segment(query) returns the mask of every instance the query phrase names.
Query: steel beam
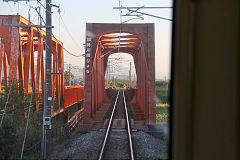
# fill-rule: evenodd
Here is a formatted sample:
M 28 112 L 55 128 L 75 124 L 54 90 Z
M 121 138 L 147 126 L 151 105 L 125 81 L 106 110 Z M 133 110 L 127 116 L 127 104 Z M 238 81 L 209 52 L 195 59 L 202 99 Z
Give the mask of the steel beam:
M 0 66 L 2 69 L 4 75 L 4 79 L 7 83 L 8 78 L 12 78 L 23 81 L 23 85 L 25 92 L 31 92 L 28 87 L 32 87 L 34 92 L 41 94 L 44 92 L 45 72 L 44 61 L 43 56 L 43 52 L 48 45 L 45 44 L 46 38 L 46 32 L 38 28 L 34 27 L 35 25 L 27 20 L 23 17 L 18 15 L 2 15 L 0 18 L 0 37 L 1 41 L 0 54 Z M 64 109 L 64 75 L 58 73 L 64 71 L 63 60 L 63 46 L 62 42 L 51 36 L 51 40 L 53 44 L 54 49 L 51 51 L 54 55 L 57 62 L 55 63 L 57 71 L 55 77 L 56 81 L 56 84 L 53 90 L 59 91 L 59 94 L 57 94 L 57 99 L 61 101 L 56 107 L 60 109 Z M 34 54 L 32 54 L 37 51 L 37 71 L 35 74 L 35 69 Z M 40 109 L 38 103 L 36 106 L 36 110 Z M 11 26 L 7 26 L 4 24 L 14 24 Z M 31 83 L 29 83 L 30 75 L 31 71 Z M 7 67 L 9 64 L 9 74 L 8 72 Z M 29 26 L 31 23 L 31 28 L 24 26 Z M 2 79 L 0 79 L 0 83 L 2 83 Z
M 106 66 L 108 59 L 109 55 L 118 52 L 127 52 L 133 56 L 136 68 L 137 76 L 137 88 L 135 96 L 131 102 L 140 107 L 142 114 L 142 118 L 149 122 L 156 122 L 156 106 L 154 97 L 155 97 L 155 56 L 154 45 L 154 24 L 121 24 L 121 33 L 131 33 L 125 35 L 123 34 L 119 36 L 110 33 L 120 33 L 120 24 L 89 23 L 88 23 L 86 27 L 87 31 L 86 40 L 86 44 L 91 47 L 86 48 L 85 65 L 85 74 L 84 105 L 85 109 L 84 114 L 84 123 L 88 124 L 92 122 L 92 118 L 96 112 L 108 99 L 106 95 L 105 86 L 105 74 Z M 127 41 L 129 44 L 120 44 L 120 46 L 124 46 L 118 48 L 120 42 L 122 42 L 120 38 L 129 38 Z M 107 42 L 115 42 L 113 43 L 105 43 Z M 128 45 L 131 43 L 136 45 Z M 92 35 L 88 35 L 89 32 Z M 102 44 L 104 46 L 102 49 Z

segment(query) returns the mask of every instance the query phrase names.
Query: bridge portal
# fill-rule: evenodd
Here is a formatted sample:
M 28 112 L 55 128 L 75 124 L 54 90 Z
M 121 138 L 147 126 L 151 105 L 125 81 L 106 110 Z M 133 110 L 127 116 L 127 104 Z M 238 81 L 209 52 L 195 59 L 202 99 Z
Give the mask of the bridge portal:
M 155 83 L 155 51 L 154 28 L 154 23 L 136 24 L 129 24 L 95 23 L 86 23 L 86 42 L 85 65 L 85 78 L 84 101 L 84 124 L 91 123 L 93 118 L 96 113 L 105 103 L 109 103 L 110 99 L 107 95 L 107 91 L 105 88 L 105 73 L 107 66 L 108 58 L 110 54 L 121 52 L 132 54 L 134 60 L 137 77 L 137 85 L 136 89 L 133 89 L 131 103 L 138 119 L 147 121 L 148 122 L 156 122 Z

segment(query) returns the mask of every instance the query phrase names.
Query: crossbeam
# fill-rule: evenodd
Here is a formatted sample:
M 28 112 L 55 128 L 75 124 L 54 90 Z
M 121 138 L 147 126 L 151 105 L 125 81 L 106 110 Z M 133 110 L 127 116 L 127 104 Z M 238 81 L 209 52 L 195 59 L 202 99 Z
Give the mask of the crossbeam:
M 44 25 L 32 25 L 18 24 L 4 24 L 4 26 L 15 27 L 24 27 L 28 28 L 32 27 L 39 28 L 54 28 L 54 26 Z
M 143 9 L 165 9 L 174 8 L 172 7 L 147 7 L 141 6 L 143 7 L 113 7 L 113 9 L 140 9 L 138 8 Z
M 30 93 L 28 92 L 44 93 L 45 87 L 44 85 L 45 81 L 45 75 L 44 56 L 43 51 L 49 46 L 45 43 L 46 39 L 46 32 L 40 28 L 45 28 L 41 25 L 36 25 L 30 22 L 22 16 L 16 15 L 1 15 L 0 20 L 0 71 L 3 70 L 4 76 L 4 80 L 6 81 L 10 78 L 23 81 L 23 85 L 25 92 Z M 58 102 L 54 104 L 53 109 L 59 111 L 64 108 L 64 77 L 63 70 L 64 72 L 63 51 L 63 43 L 52 36 L 52 50 L 51 50 L 53 57 L 53 69 L 50 74 L 52 78 L 52 100 Z M 38 101 L 35 109 L 39 111 L 39 106 Z M 0 77 L 2 77 L 2 72 L 0 72 Z M 7 69 L 8 66 L 9 64 L 9 73 Z M 31 86 L 32 90 L 28 90 Z M 0 78 L 0 85 L 2 81 Z M 50 27 L 49 25 L 44 27 Z M 34 62 L 36 58 L 37 62 Z M 36 100 L 37 102 L 39 97 Z M 35 70 L 35 66 L 37 67 Z

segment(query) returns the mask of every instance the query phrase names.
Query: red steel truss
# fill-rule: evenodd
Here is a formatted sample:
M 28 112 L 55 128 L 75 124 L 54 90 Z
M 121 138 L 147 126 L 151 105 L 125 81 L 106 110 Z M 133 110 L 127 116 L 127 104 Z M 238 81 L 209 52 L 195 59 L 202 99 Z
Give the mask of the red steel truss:
M 13 79 L 22 80 L 24 89 L 27 92 L 31 91 L 38 93 L 44 92 L 44 75 L 45 77 L 44 68 L 44 56 L 45 44 L 44 40 L 46 34 L 44 30 L 39 29 L 35 27 L 20 27 L 6 26 L 6 24 L 27 25 L 34 25 L 27 20 L 23 17 L 18 15 L 2 15 L 0 18 L 0 85 L 2 81 L 2 69 L 4 72 L 4 79 L 6 82 L 9 78 Z M 63 43 L 58 40 L 52 36 L 52 44 L 53 64 L 53 68 L 52 72 L 57 74 L 52 75 L 53 102 L 56 98 L 59 112 L 64 106 L 64 74 L 59 74 L 64 72 L 63 49 Z M 39 110 L 39 105 L 36 105 L 36 109 Z M 30 88 L 31 85 L 32 90 Z M 34 68 L 37 67 L 37 69 Z
M 95 24 L 89 23 L 87 26 L 86 49 L 85 64 L 85 87 L 64 87 L 64 77 L 63 44 L 53 36 L 52 39 L 53 69 L 52 82 L 53 98 L 57 103 L 54 107 L 53 116 L 63 111 L 68 107 L 82 100 L 84 94 L 84 123 L 91 123 L 91 119 L 96 112 L 104 103 L 109 101 L 106 95 L 105 84 L 105 72 L 109 55 L 118 52 L 124 52 L 133 55 L 137 76 L 137 86 L 134 97 L 131 102 L 133 106 L 140 108 L 142 118 L 151 122 L 156 122 L 155 93 L 155 61 L 154 38 L 154 25 L 152 24 L 121 24 Z M 23 81 L 23 86 L 26 92 L 35 92 L 40 94 L 44 92 L 44 69 L 45 31 L 34 27 L 19 27 L 7 26 L 4 24 L 27 25 L 34 25 L 20 15 L 5 15 L 0 17 L 0 86 L 2 81 L 2 73 L 5 81 L 11 78 Z M 39 110 L 39 105 L 37 104 L 35 109 Z
M 93 117 L 96 112 L 104 103 L 108 102 L 108 99 L 106 95 L 105 84 L 105 79 L 104 79 L 109 55 L 118 52 L 123 52 L 131 54 L 133 57 L 136 69 L 137 79 L 137 86 L 134 97 L 131 102 L 134 107 L 140 109 L 140 113 L 141 118 L 147 121 L 152 122 L 156 121 L 155 87 L 155 66 L 154 31 L 154 24 L 121 24 L 88 23 L 86 29 L 87 29 L 86 42 L 85 71 L 84 109 L 85 108 L 84 114 L 85 124 L 91 123 Z

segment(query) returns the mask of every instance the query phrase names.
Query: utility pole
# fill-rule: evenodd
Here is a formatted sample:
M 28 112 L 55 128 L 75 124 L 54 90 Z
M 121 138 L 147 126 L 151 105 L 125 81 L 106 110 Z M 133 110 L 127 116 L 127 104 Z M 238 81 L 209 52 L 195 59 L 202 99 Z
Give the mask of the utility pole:
M 30 25 L 32 24 L 27 25 L 19 24 L 5 24 L 5 26 L 18 27 L 27 27 L 27 28 L 31 27 L 42 28 L 46 28 L 46 34 L 45 43 L 46 49 L 45 72 L 45 81 L 44 100 L 44 104 L 43 123 L 43 128 L 42 147 L 42 158 L 45 159 L 49 151 L 49 144 L 48 146 L 50 136 L 51 126 L 51 117 L 53 108 L 52 103 L 52 83 L 51 79 L 52 71 L 51 67 L 52 65 L 52 53 L 51 55 L 52 49 L 52 27 L 53 29 L 52 22 L 52 6 L 58 7 L 58 6 L 51 4 L 51 0 L 46 0 L 46 25 L 44 26 L 43 27 L 40 20 L 40 25 Z M 30 1 L 28 0 L 2 0 L 5 2 L 12 1 L 16 2 L 21 1 Z M 40 31 L 39 34 L 42 36 Z M 30 23 L 30 19 L 29 17 L 29 21 Z
M 69 86 L 71 86 L 71 64 L 69 64 L 69 73 L 68 71 L 69 75 L 68 73 L 69 79 Z
M 52 105 L 52 85 L 51 76 L 52 56 L 51 51 L 52 53 L 52 29 L 53 28 L 49 27 L 47 28 L 46 29 L 46 51 L 45 70 L 46 68 L 45 75 L 45 82 L 44 105 L 43 124 L 43 131 L 42 150 L 42 158 L 45 159 L 46 159 L 49 151 L 49 142 L 51 127 L 51 118 L 53 106 Z M 48 26 L 52 26 L 52 11 L 51 0 L 46 0 L 46 25 Z

